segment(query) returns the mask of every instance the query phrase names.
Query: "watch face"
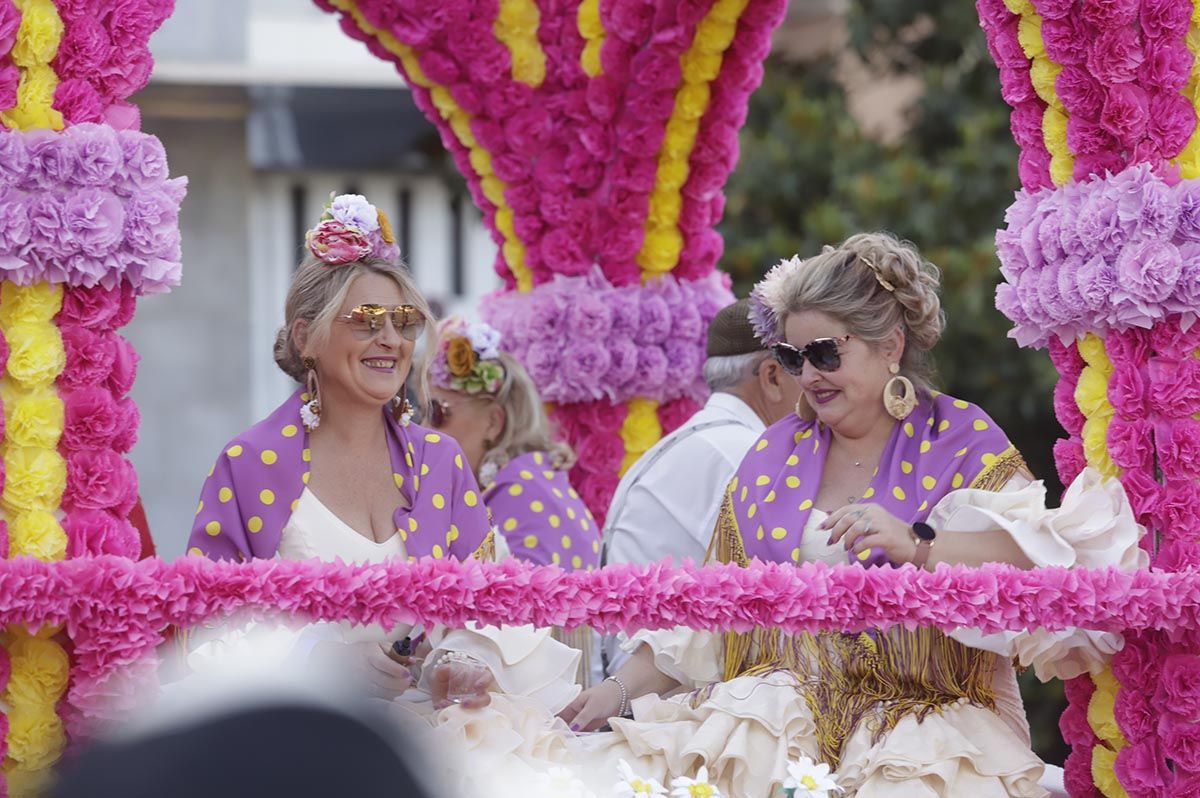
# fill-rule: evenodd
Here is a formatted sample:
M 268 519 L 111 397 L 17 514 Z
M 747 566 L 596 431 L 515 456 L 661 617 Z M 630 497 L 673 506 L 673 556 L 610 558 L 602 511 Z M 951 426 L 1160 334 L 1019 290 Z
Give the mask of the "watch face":
M 932 527 L 923 522 L 917 522 L 912 525 L 913 533 L 922 540 L 931 541 L 935 539 L 936 533 Z

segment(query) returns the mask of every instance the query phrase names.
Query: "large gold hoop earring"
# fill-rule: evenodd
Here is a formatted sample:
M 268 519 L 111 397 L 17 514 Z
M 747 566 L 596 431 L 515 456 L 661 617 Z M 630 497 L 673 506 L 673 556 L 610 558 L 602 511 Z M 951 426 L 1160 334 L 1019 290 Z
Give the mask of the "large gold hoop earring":
M 897 420 L 902 420 L 912 413 L 918 403 L 918 399 L 914 385 L 909 379 L 899 373 L 899 366 L 893 363 L 890 367 L 890 371 L 895 375 L 885 385 L 883 396 L 883 400 L 887 413 Z
M 316 360 L 311 357 L 304 357 L 301 363 L 306 370 L 306 394 L 309 400 L 302 405 L 300 411 L 302 422 L 307 432 L 312 432 L 320 425 L 321 405 L 319 393 L 319 384 L 317 374 L 315 370 Z
M 806 422 L 813 422 L 816 418 L 816 413 L 807 399 L 805 395 L 801 393 L 796 401 L 794 409 L 797 416 L 802 420 Z

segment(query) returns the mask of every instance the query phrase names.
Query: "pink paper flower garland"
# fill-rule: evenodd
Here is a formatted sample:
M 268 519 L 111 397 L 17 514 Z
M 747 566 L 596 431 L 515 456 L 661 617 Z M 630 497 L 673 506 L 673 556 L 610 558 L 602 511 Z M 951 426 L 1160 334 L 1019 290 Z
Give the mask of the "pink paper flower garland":
M 104 125 L 82 124 L 57 132 L 36 129 L 28 132 L 0 131 L 0 278 L 23 286 L 42 281 L 73 286 L 115 288 L 121 281 L 130 284 L 138 294 L 161 293 L 180 283 L 181 259 L 178 213 L 186 188 L 186 178 L 169 179 L 165 151 L 156 137 L 134 131 L 116 131 Z
M 51 64 L 59 79 L 54 98 L 54 107 L 61 112 L 68 126 L 86 122 L 103 122 L 119 130 L 140 128 L 140 115 L 136 107 L 125 100 L 144 87 L 149 79 L 154 63 L 148 45 L 149 37 L 172 14 L 175 0 L 130 0 L 101 3 L 59 0 L 57 10 L 63 24 L 63 34 L 55 57 Z
M 229 617 L 326 620 L 390 626 L 402 621 L 459 626 L 472 619 L 481 623 L 573 627 L 585 624 L 604 631 L 666 628 L 680 625 L 714 631 L 776 625 L 788 634 L 825 629 L 852 631 L 900 624 L 979 628 L 987 632 L 1042 626 L 1054 630 L 1077 627 L 1105 630 L 1152 629 L 1181 634 L 1200 627 L 1200 573 L 1065 569 L 1018 570 L 1009 566 L 943 567 L 932 573 L 910 569 L 865 569 L 855 566 L 830 567 L 819 563 L 694 566 L 620 565 L 592 572 L 533 566 L 514 559 L 498 564 L 441 560 L 365 565 L 270 559 L 234 565 L 189 557 L 170 563 L 101 556 L 49 563 L 23 558 L 0 563 L 0 623 L 65 624 L 75 644 L 75 666 L 69 700 L 86 718 L 106 716 L 107 697 L 119 696 L 127 708 L 146 672 L 117 673 L 122 666 L 143 661 L 159 642 L 166 625 L 192 626 Z

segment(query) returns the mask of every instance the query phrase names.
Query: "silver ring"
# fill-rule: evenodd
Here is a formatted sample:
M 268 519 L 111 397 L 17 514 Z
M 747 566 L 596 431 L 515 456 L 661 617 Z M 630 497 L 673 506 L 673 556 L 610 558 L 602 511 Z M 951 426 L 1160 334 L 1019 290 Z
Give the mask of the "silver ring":
M 869 520 L 866 520 L 864 527 L 864 535 L 869 534 L 871 529 L 871 524 Z

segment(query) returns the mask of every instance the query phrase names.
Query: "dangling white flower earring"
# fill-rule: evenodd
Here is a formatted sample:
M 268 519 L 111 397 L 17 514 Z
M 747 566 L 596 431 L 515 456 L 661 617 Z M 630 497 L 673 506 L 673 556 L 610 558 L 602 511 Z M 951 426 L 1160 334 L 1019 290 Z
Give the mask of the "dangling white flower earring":
M 320 422 L 321 408 L 317 375 L 315 370 L 316 360 L 310 357 L 305 357 L 301 362 L 307 371 L 306 380 L 306 390 L 309 400 L 300 407 L 301 420 L 307 432 L 311 432 L 317 428 Z
M 401 425 L 406 426 L 410 423 L 415 411 L 405 395 L 401 394 L 394 397 L 393 402 L 393 413 L 395 418 Z

